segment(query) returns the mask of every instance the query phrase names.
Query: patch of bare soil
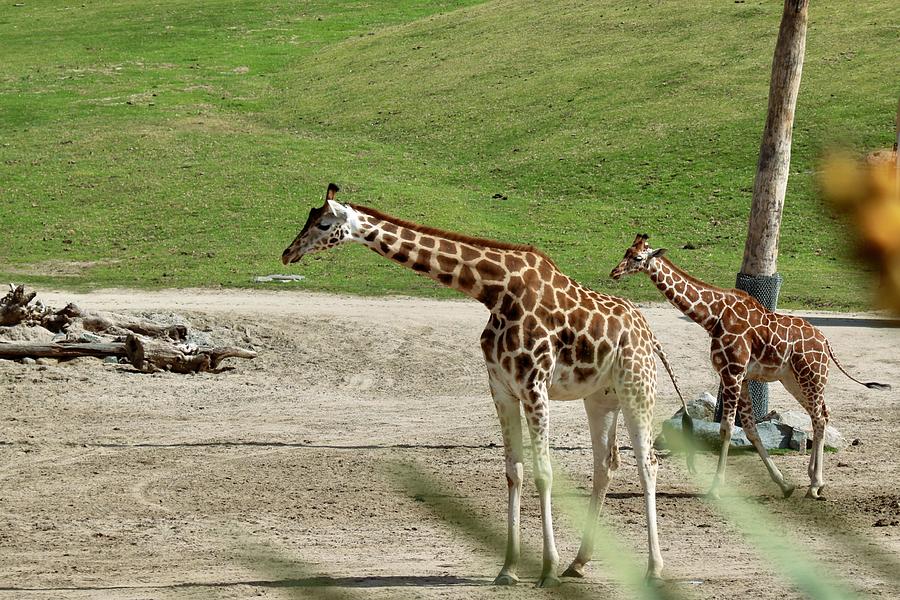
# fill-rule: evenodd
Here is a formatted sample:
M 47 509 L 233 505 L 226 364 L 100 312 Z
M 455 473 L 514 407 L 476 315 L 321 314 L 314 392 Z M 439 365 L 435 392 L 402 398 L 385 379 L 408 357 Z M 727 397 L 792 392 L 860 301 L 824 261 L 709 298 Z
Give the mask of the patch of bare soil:
M 118 261 L 114 260 L 94 261 L 70 261 L 53 259 L 37 263 L 24 265 L 17 267 L 11 266 L 5 267 L 8 272 L 16 274 L 35 276 L 77 277 L 82 275 L 85 271 L 97 266 L 113 264 Z
M 40 293 L 50 306 L 73 301 L 91 310 L 181 315 L 216 342 L 254 347 L 260 356 L 220 375 L 139 374 L 130 367 L 87 358 L 48 366 L 0 361 L 0 598 L 280 598 L 312 596 L 323 582 L 364 598 L 543 597 L 532 585 L 538 570 L 522 568 L 523 583 L 514 590 L 489 586 L 502 562 L 501 552 L 479 543 L 434 506 L 461 502 L 468 515 L 501 534 L 505 531 L 506 491 L 501 440 L 477 342 L 488 313 L 477 303 L 404 299 L 365 299 L 283 292 L 173 290 L 162 292 L 104 291 L 85 295 Z M 833 368 L 827 396 L 834 424 L 857 445 L 826 457 L 826 502 L 804 501 L 807 456 L 793 453 L 773 458 L 789 478 L 802 486 L 792 499 L 781 500 L 757 456 L 743 453 L 730 459 L 729 471 L 799 553 L 813 557 L 830 573 L 871 596 L 899 597 L 880 568 L 868 565 L 866 555 L 900 561 L 900 526 L 896 526 L 900 403 L 897 392 L 877 392 L 855 385 Z M 697 483 L 686 476 L 680 457 L 666 457 L 660 460 L 658 504 L 664 573 L 672 586 L 696 598 L 780 598 L 800 595 L 752 545 L 701 497 L 711 473 Z M 859 315 L 818 316 L 844 366 L 864 379 L 900 384 L 897 329 L 860 326 Z M 704 332 L 667 305 L 644 308 L 689 396 L 716 388 Z M 642 498 L 627 434 L 621 425 L 622 464 L 610 487 L 603 520 L 645 567 L 646 537 Z M 560 401 L 552 406 L 552 454 L 576 486 L 575 501 L 586 506 L 591 474 L 590 440 L 581 403 Z M 599 559 L 584 580 L 565 583 L 598 597 L 625 597 L 606 561 Z M 537 560 L 541 549 L 538 504 L 529 478 L 523 503 L 523 554 Z M 558 507 L 555 526 L 563 568 L 574 555 L 581 535 Z M 661 368 L 656 424 L 675 411 L 679 403 Z M 444 484 L 441 490 L 410 489 L 401 476 L 411 464 Z M 773 389 L 772 409 L 793 409 L 797 404 L 780 387 Z

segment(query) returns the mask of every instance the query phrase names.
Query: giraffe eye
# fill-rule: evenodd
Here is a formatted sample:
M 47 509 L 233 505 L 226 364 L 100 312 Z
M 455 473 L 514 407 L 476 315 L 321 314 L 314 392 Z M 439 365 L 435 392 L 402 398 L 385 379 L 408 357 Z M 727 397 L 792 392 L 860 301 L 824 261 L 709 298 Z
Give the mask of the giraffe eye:
M 330 229 L 330 225 L 321 223 L 320 223 L 316 226 L 321 230 L 325 231 L 329 229 Z

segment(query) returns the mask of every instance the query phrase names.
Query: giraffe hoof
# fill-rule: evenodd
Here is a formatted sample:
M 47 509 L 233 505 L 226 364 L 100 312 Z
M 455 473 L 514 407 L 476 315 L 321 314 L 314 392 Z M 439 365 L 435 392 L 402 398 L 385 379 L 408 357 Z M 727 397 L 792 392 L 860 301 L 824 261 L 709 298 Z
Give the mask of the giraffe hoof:
M 714 488 L 712 488 L 707 492 L 706 497 L 709 499 L 715 500 L 719 500 L 720 498 L 720 494 L 718 489 Z
M 660 588 L 664 586 L 665 582 L 660 575 L 653 574 L 648 573 L 645 580 L 648 587 L 655 588 Z
M 784 500 L 788 498 L 792 495 L 796 488 L 796 485 L 789 484 L 782 487 L 782 492 Z
M 542 575 L 536 584 L 536 587 L 541 588 L 552 588 L 559 587 L 561 583 L 560 579 L 556 575 L 552 574 Z
M 806 498 L 824 501 L 826 498 L 821 494 L 822 488 L 814 488 L 810 487 L 807 491 Z
M 503 586 L 511 586 L 515 585 L 519 582 L 519 578 L 514 574 L 506 572 L 501 572 L 495 579 L 493 583 L 494 585 Z
M 561 577 L 584 578 L 585 576 L 584 565 L 579 563 L 573 562 L 561 575 Z

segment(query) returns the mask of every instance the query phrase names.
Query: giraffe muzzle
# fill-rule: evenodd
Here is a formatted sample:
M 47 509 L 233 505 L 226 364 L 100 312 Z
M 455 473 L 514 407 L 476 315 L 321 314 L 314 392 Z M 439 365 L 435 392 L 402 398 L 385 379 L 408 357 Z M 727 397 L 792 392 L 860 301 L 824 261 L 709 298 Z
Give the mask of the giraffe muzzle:
M 285 249 L 282 255 L 281 260 L 284 265 L 295 263 L 299 261 L 302 255 L 292 250 L 293 248 L 289 247 Z

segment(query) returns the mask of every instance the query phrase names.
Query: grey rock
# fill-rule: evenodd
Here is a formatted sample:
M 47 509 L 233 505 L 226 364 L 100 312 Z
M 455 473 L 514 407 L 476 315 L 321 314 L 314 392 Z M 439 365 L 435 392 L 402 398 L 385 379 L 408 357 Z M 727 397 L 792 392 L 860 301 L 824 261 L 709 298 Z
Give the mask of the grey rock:
M 757 425 L 757 431 L 764 447 L 768 449 L 781 448 L 791 448 L 798 450 L 806 448 L 806 434 L 802 431 L 780 423 L 764 422 Z M 693 422 L 694 438 L 697 443 L 714 448 L 720 447 L 720 424 L 711 420 L 694 418 Z M 655 445 L 659 447 L 671 447 L 670 440 L 676 439 L 682 430 L 680 413 L 662 424 L 663 434 L 657 438 Z M 752 446 L 742 427 L 735 426 L 732 431 L 731 448 L 739 448 Z
M 695 441 L 699 444 L 717 448 L 720 443 L 719 433 L 720 429 L 719 423 L 703 419 L 693 419 L 693 426 Z M 662 423 L 662 435 L 658 437 L 655 446 L 660 447 L 670 447 L 670 440 L 676 439 L 682 430 L 680 412 L 674 417 Z M 735 427 L 732 432 L 732 448 L 746 447 L 751 445 L 741 427 Z
M 119 364 L 119 360 L 118 357 L 114 356 L 108 356 L 104 358 L 102 362 L 108 364 Z
M 25 357 L 21 359 L 21 363 L 27 365 L 36 365 L 37 363 L 38 362 L 34 359 L 29 357 Z
M 707 392 L 703 392 L 698 398 L 691 400 L 687 403 L 688 414 L 695 419 L 701 419 L 713 421 L 715 416 L 716 402 L 716 398 Z
M 301 281 L 305 279 L 305 276 L 299 275 L 271 274 L 273 275 L 260 276 L 254 277 L 254 282 L 258 283 L 275 282 L 282 282 Z
M 104 341 L 102 337 L 93 333 L 87 332 L 80 332 L 76 340 L 80 343 L 100 343 Z
M 772 422 L 760 422 L 756 428 L 764 447 L 768 449 L 774 449 L 779 448 L 783 449 L 806 450 L 806 436 L 804 432 L 784 424 Z
M 813 436 L 811 420 L 808 414 L 804 412 L 791 410 L 782 412 L 772 411 L 764 417 L 764 422 L 771 422 L 783 424 L 805 432 L 806 436 L 811 440 Z M 845 448 L 848 444 L 847 440 L 843 437 L 837 429 L 832 426 L 828 425 L 825 431 L 825 447 L 834 450 L 839 450 Z

